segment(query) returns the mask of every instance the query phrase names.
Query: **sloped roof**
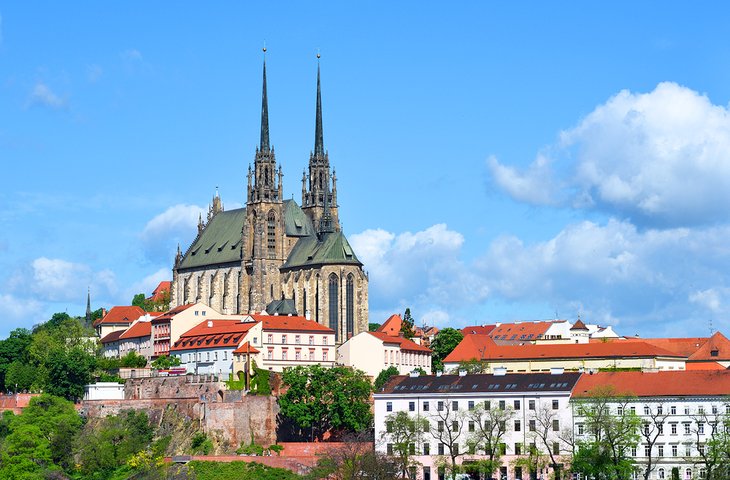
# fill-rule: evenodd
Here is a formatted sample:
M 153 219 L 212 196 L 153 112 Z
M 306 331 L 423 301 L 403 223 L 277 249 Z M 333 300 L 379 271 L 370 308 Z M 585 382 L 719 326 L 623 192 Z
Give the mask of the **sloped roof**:
M 311 320 L 307 320 L 305 317 L 299 316 L 253 315 L 249 316 L 257 321 L 262 322 L 262 327 L 264 330 L 285 331 L 307 332 L 324 333 L 330 333 L 334 334 L 334 330 Z
M 242 343 L 237 349 L 232 352 L 235 354 L 245 354 L 247 353 L 252 354 L 256 354 L 260 353 L 260 351 L 254 347 L 249 344 L 251 343 L 247 342 Z
M 617 393 L 634 395 L 640 397 L 663 396 L 684 396 L 727 395 L 730 390 L 730 371 L 662 371 L 651 373 L 632 371 L 608 372 L 598 372 L 591 375 L 583 374 L 574 389 L 574 397 L 588 397 L 598 387 L 612 386 Z
M 727 368 L 717 362 L 707 361 L 701 361 L 697 362 L 687 362 L 685 366 L 685 370 L 727 370 Z
M 715 332 L 701 347 L 689 357 L 689 362 L 706 361 L 711 361 L 726 360 L 730 359 L 730 341 L 724 335 L 719 332 Z
M 589 330 L 581 319 L 578 319 L 574 325 L 570 328 L 571 332 L 573 330 Z
M 130 326 L 127 330 L 125 330 L 119 338 L 124 339 L 150 337 L 151 333 L 151 322 L 147 321 L 139 321 Z
M 246 332 L 256 325 L 256 322 L 242 322 L 239 320 L 227 320 L 211 319 L 202 322 L 188 331 L 181 335 L 180 339 L 171 347 L 171 351 L 178 351 L 196 349 L 229 347 L 234 349 L 238 347 L 238 343 L 242 340 Z
M 168 311 L 163 313 L 152 320 L 152 323 L 160 323 L 171 320 L 174 316 L 182 312 L 195 305 L 196 304 L 184 304 L 176 307 Z
M 693 337 L 671 338 L 642 338 L 630 337 L 623 339 L 608 339 L 603 341 L 619 343 L 644 342 L 673 352 L 681 355 L 687 357 L 689 362 L 695 362 L 708 361 L 715 362 L 721 360 L 730 360 L 730 340 L 720 332 L 716 332 L 710 337 Z M 717 352 L 717 355 L 712 355 L 713 350 Z
M 417 344 L 411 340 L 398 336 L 393 336 L 383 332 L 375 331 L 377 332 L 364 332 L 375 337 L 387 344 L 397 344 L 401 350 L 410 351 L 415 351 L 431 353 L 432 350 L 424 346 Z
M 315 235 L 315 231 L 312 224 L 311 220 L 293 199 L 284 200 L 284 213 L 285 231 L 287 236 L 296 237 L 302 237 Z
M 455 393 L 506 392 L 571 392 L 582 374 L 575 372 L 567 372 L 562 374 L 534 373 L 508 374 L 500 376 L 489 374 L 446 375 L 436 376 L 432 375 L 415 377 L 405 376 L 395 376 L 388 381 L 381 392 L 375 393 L 394 394 L 401 394 L 414 393 L 420 395 L 427 393 L 437 393 L 444 394 Z
M 101 324 L 129 324 L 133 321 L 144 315 L 145 313 L 143 309 L 137 306 L 114 306 L 101 318 L 94 321 L 93 326 L 95 327 Z
M 402 326 L 402 318 L 397 314 L 392 314 L 375 332 L 380 332 L 392 336 L 399 336 Z
M 153 291 L 151 297 L 149 297 L 149 300 L 158 301 L 162 300 L 164 293 L 167 292 L 169 293 L 171 288 L 171 281 L 161 281 L 158 285 Z
M 179 268 L 183 269 L 241 261 L 241 251 L 242 231 L 246 218 L 246 208 L 237 209 L 219 212 L 209 222 L 187 251 L 180 263 Z
M 110 343 L 118 341 L 120 337 L 125 331 L 126 330 L 116 330 L 104 336 L 100 341 L 103 344 Z
M 296 316 L 297 314 L 296 307 L 293 299 L 283 299 L 279 300 L 275 300 L 269 303 L 266 307 L 266 312 L 270 315 L 278 314 L 279 315 L 288 315 L 290 314 Z
M 605 358 L 628 357 L 638 358 L 655 357 L 668 357 L 687 358 L 682 355 L 642 342 L 614 342 L 571 344 L 548 344 L 498 345 L 488 336 L 471 334 L 466 336 L 444 360 L 445 364 L 477 359 L 491 361 L 533 359 L 538 360 L 572 358 Z
M 530 321 L 511 323 L 504 323 L 496 326 L 489 335 L 494 339 L 505 341 L 526 341 L 535 340 L 542 337 L 553 324 L 561 322 L 565 322 L 565 320 L 552 320 L 550 321 Z
M 358 259 L 342 231 L 321 234 L 321 238 L 315 235 L 307 237 L 300 238 L 292 249 L 287 260 L 281 268 L 283 270 L 308 266 L 314 266 L 330 264 L 349 264 L 362 266 L 362 264 Z
M 478 325 L 474 326 L 468 326 L 461 329 L 462 334 L 465 335 L 471 334 L 490 335 L 492 331 L 496 328 L 496 325 Z

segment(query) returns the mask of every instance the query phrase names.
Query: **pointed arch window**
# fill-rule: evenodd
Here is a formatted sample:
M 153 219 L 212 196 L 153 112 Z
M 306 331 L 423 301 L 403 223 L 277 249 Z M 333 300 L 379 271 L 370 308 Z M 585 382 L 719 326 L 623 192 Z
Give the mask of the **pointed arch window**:
M 350 338 L 354 333 L 354 277 L 352 273 L 347 275 L 346 286 L 346 330 L 345 334 L 346 338 Z
M 328 287 L 328 291 L 329 303 L 328 307 L 329 313 L 329 328 L 335 331 L 335 339 L 339 339 L 338 318 L 338 307 L 339 281 L 337 276 L 333 273 L 329 276 Z
M 267 246 L 268 258 L 272 259 L 275 258 L 276 250 L 276 217 L 274 212 L 270 211 L 267 217 Z

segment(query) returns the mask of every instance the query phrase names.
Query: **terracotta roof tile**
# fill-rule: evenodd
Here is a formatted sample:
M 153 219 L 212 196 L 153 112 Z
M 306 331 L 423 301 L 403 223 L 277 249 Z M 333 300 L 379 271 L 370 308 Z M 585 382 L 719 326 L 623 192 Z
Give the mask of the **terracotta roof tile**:
M 369 334 L 377 338 L 385 343 L 395 344 L 399 345 L 401 350 L 410 351 L 415 351 L 431 353 L 432 351 L 428 348 L 424 346 L 417 344 L 411 340 L 403 337 L 397 336 L 392 336 L 383 332 L 366 332 Z
M 456 348 L 445 358 L 443 362 L 452 363 L 477 359 L 496 361 L 503 360 L 536 359 L 587 358 L 640 357 L 683 357 L 682 355 L 642 342 L 608 342 L 577 344 L 557 344 L 537 345 L 533 344 L 515 345 L 497 345 L 492 338 L 482 335 L 469 334 L 465 336 Z
M 631 371 L 617 372 L 599 372 L 591 375 L 583 374 L 574 388 L 574 397 L 585 397 L 597 388 L 608 385 L 612 386 L 617 393 L 625 393 L 640 397 L 663 396 L 680 396 L 727 395 L 730 390 L 730 371 L 662 371 L 654 373 L 648 373 Z
M 126 330 L 117 330 L 115 331 L 110 333 L 104 336 L 100 341 L 103 344 L 110 343 L 118 341 L 120 337 L 125 331 Z
M 488 335 L 496 328 L 496 325 L 478 325 L 474 326 L 468 326 L 461 329 L 463 335 L 473 334 Z
M 542 337 L 552 325 L 556 323 L 565 322 L 565 320 L 553 320 L 551 321 L 530 321 L 511 323 L 504 323 L 497 326 L 493 329 L 490 335 L 494 340 L 517 341 L 534 340 Z
M 163 313 L 152 320 L 153 323 L 159 323 L 171 320 L 174 316 L 182 312 L 195 305 L 196 304 L 185 304 L 176 307 L 168 311 Z
M 376 331 L 392 336 L 399 336 L 401 330 L 402 324 L 402 318 L 398 314 L 394 314 L 389 317 Z
M 126 323 L 129 324 L 145 314 L 144 310 L 137 306 L 114 306 L 101 318 L 96 320 L 93 324 L 94 327 L 101 324 L 122 324 Z
M 308 320 L 304 317 L 298 316 L 282 316 L 260 315 L 250 315 L 254 320 L 263 322 L 263 330 L 285 331 L 311 332 L 324 333 L 335 333 L 333 330 L 312 320 Z
M 171 281 L 161 281 L 158 285 L 153 291 L 151 297 L 148 299 L 154 301 L 159 301 L 163 299 L 164 292 L 170 292 L 171 286 Z
M 235 354 L 256 354 L 260 353 L 259 350 L 252 346 L 251 346 L 249 342 L 244 342 L 244 343 L 240 345 L 237 349 L 232 352 Z
M 140 321 L 135 323 L 122 333 L 122 335 L 118 338 L 122 339 L 139 338 L 146 337 L 150 337 L 151 333 L 151 323 L 148 321 Z
M 179 351 L 206 348 L 216 348 L 225 347 L 236 348 L 245 335 L 258 322 L 242 322 L 239 320 L 221 320 L 211 319 L 205 321 L 182 334 L 179 340 L 172 346 L 171 351 Z

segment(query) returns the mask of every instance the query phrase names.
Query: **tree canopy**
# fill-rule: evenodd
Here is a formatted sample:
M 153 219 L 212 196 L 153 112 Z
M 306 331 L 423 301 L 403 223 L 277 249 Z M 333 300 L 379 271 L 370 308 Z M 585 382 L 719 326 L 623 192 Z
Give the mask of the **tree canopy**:
M 448 327 L 439 331 L 430 346 L 433 352 L 432 363 L 432 369 L 435 371 L 443 370 L 443 361 L 463 339 L 463 335 L 460 330 Z
M 382 389 L 389 379 L 399 374 L 397 367 L 391 365 L 388 368 L 381 371 L 376 378 L 374 382 L 374 391 L 376 392 Z
M 283 383 L 288 389 L 279 399 L 281 415 L 289 419 L 300 428 L 300 433 L 321 440 L 326 432 L 358 432 L 370 427 L 372 421 L 369 400 L 372 389 L 370 382 L 363 372 L 346 367 L 323 368 L 320 364 L 310 366 L 299 366 L 285 370 L 282 377 Z

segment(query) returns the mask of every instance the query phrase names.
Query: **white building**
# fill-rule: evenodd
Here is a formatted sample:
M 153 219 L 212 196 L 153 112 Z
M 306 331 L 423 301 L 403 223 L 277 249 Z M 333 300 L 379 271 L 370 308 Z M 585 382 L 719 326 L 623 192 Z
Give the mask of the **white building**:
M 240 320 L 244 316 L 227 315 L 223 315 L 205 304 L 200 302 L 193 304 L 186 304 L 175 307 L 152 320 L 152 333 L 153 357 L 169 354 L 171 346 L 176 343 L 183 333 L 187 332 L 204 321 L 211 318 L 226 319 L 236 319 Z
M 568 445 L 561 440 L 563 431 L 572 428 L 570 394 L 581 374 L 577 373 L 562 373 L 557 370 L 553 373 L 416 376 L 396 377 L 380 392 L 374 394 L 374 406 L 376 450 L 386 454 L 393 453 L 392 415 L 405 411 L 410 417 L 428 420 L 426 431 L 421 433 L 411 446 L 417 466 L 412 467 L 411 476 L 420 480 L 433 480 L 444 477 L 444 471 L 440 465 L 449 462 L 451 452 L 457 452 L 457 464 L 464 465 L 486 458 L 488 453 L 487 442 L 493 442 L 493 448 L 502 450 L 501 462 L 498 478 L 528 478 L 527 472 L 523 472 L 521 467 L 513 466 L 511 462 L 532 449 L 562 465 L 571 452 Z M 483 428 L 496 425 L 503 429 L 503 435 L 491 435 L 486 439 Z M 549 470 L 546 466 L 541 474 L 548 479 Z
M 351 338 L 338 348 L 338 362 L 364 371 L 367 375 L 374 378 L 383 370 L 393 366 L 397 368 L 400 375 L 405 375 L 416 369 L 421 368 L 427 374 L 431 374 L 431 349 L 400 336 L 402 320 L 399 315 L 392 315 L 376 332 L 362 332 Z
M 114 382 L 98 382 L 93 384 L 85 385 L 84 400 L 124 400 L 124 385 Z
M 706 469 L 702 453 L 713 439 L 713 425 L 723 425 L 724 416 L 730 413 L 730 371 L 700 371 L 702 370 L 646 373 L 633 371 L 615 372 L 599 372 L 592 375 L 584 374 L 576 385 L 573 396 L 575 433 L 577 441 L 589 437 L 586 425 L 585 408 L 577 408 L 597 389 L 611 387 L 614 391 L 632 395 L 617 398 L 608 404 L 612 412 L 618 415 L 626 410 L 639 416 L 642 425 L 639 445 L 630 452 L 639 469 L 633 478 L 644 478 L 645 471 L 649 469 L 649 479 L 670 480 L 673 467 L 677 469 L 682 480 L 705 478 Z

